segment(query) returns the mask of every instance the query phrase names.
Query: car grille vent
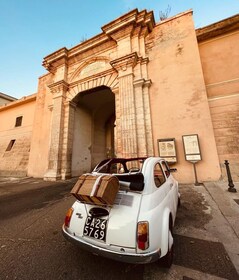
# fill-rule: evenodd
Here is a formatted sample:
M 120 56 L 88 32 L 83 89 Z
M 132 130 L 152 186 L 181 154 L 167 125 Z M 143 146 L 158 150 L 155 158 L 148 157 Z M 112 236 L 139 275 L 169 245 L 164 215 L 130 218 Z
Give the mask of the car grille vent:
M 120 194 L 118 193 L 115 200 L 114 204 L 117 205 L 122 205 L 131 207 L 133 204 L 133 198 L 135 198 L 131 195 Z

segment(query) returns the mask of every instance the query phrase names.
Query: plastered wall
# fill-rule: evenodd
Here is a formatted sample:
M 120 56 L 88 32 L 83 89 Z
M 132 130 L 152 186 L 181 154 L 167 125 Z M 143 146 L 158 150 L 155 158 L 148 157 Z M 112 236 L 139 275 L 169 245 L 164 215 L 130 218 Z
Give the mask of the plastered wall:
M 218 180 L 220 177 L 220 170 L 214 135 L 208 103 L 206 91 L 196 36 L 192 18 L 192 13 L 188 12 L 180 15 L 172 20 L 168 20 L 157 25 L 149 36 L 146 46 L 147 53 L 150 61 L 149 66 L 149 75 L 152 81 L 152 85 L 150 89 L 150 98 L 155 154 L 158 154 L 157 140 L 167 138 L 175 138 L 177 151 L 177 164 L 174 165 L 178 170 L 176 176 L 180 182 L 184 183 L 193 182 L 195 178 L 192 163 L 185 160 L 182 136 L 190 134 L 198 134 L 201 148 L 202 160 L 197 163 L 197 172 L 199 181 L 205 181 Z

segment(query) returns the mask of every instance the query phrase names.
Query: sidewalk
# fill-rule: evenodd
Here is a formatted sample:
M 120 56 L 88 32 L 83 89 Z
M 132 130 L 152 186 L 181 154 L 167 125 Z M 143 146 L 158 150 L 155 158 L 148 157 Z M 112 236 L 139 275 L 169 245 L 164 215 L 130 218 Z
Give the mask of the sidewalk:
M 235 193 L 228 191 L 228 182 L 219 181 L 217 182 L 205 182 L 204 184 L 205 188 L 209 194 L 219 210 L 218 216 L 214 218 L 216 223 L 217 221 L 220 228 L 214 229 L 229 255 L 239 275 L 239 183 L 234 183 L 235 189 L 238 191 Z M 220 214 L 224 219 L 224 221 L 221 219 Z

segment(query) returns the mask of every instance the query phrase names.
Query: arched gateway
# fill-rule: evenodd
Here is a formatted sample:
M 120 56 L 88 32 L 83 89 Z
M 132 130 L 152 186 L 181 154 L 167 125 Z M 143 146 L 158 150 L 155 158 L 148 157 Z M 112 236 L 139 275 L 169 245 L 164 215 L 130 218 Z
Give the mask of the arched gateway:
M 154 15 L 145 11 L 139 12 L 135 10 L 101 28 L 103 33 L 81 44 L 70 50 L 64 48 L 46 57 L 43 64 L 50 73 L 51 77 L 48 82 L 48 90 L 52 96 L 52 104 L 48 107 L 51 111 L 51 133 L 49 147 L 48 167 L 43 178 L 50 180 L 62 179 L 89 171 L 98 161 L 108 156 L 129 157 L 153 155 L 153 145 L 149 96 L 149 87 L 152 83 L 148 78 L 148 73 L 147 69 L 148 59 L 145 54 L 145 37 L 152 29 L 154 25 Z
M 214 86 L 206 88 L 205 80 L 210 81 L 215 75 L 203 76 L 208 62 L 201 60 L 197 35 L 192 18 L 192 11 L 187 11 L 155 24 L 153 13 L 145 10 L 140 12 L 136 9 L 102 27 L 102 33 L 70 49 L 63 48 L 44 58 L 43 65 L 49 72 L 39 79 L 29 157 L 28 176 L 43 177 L 47 180 L 56 180 L 79 175 L 90 170 L 98 161 L 110 156 L 129 157 L 159 155 L 169 158 L 173 156 L 171 163 L 178 169 L 177 178 L 181 183 L 190 183 L 194 181 L 193 165 L 185 157 L 185 151 L 182 140 L 182 136 L 199 135 L 202 160 L 196 164 L 199 181 L 217 181 L 221 174 L 210 108 L 217 115 L 217 99 L 208 101 L 208 94 L 214 96 Z M 160 144 L 169 140 L 174 143 L 175 149 L 161 149 Z

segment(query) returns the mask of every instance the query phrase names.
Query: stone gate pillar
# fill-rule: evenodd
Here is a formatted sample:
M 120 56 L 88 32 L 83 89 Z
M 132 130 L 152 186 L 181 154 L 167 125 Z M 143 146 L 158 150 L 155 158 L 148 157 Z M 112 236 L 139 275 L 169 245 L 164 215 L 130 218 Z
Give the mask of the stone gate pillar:
M 136 121 L 137 137 L 138 157 L 152 156 L 154 155 L 153 144 L 152 130 L 151 121 L 150 104 L 149 97 L 149 88 L 151 84 L 151 80 L 146 80 L 143 78 L 134 81 L 135 101 Z
M 117 94 L 116 103 L 116 149 L 118 157 L 142 157 L 154 155 L 153 144 L 150 109 L 149 94 L 149 87 L 152 81 L 142 78 L 135 80 L 134 67 L 138 64 L 147 62 L 139 62 L 143 59 L 139 59 L 137 53 L 133 53 L 110 62 L 112 66 L 118 73 L 119 91 Z
M 133 53 L 110 62 L 112 66 L 118 73 L 119 89 L 118 97 L 120 97 L 115 101 L 118 101 L 116 112 L 117 137 L 118 139 L 116 148 L 118 157 L 138 157 L 137 143 L 136 122 L 135 105 L 135 101 L 133 81 L 134 76 L 133 69 L 137 62 L 137 53 Z
M 146 131 L 145 119 L 144 100 L 143 91 L 144 79 L 139 79 L 141 80 L 134 81 L 135 99 L 137 99 L 137 101 L 135 105 L 136 113 L 136 118 L 137 140 L 138 152 L 139 150 L 138 156 L 147 156 L 148 152 L 147 146 Z
M 66 178 L 71 178 L 72 154 L 73 144 L 74 124 L 75 114 L 75 110 L 77 105 L 73 102 L 68 100 L 64 102 L 64 117 L 63 138 L 62 149 L 61 170 L 61 176 L 63 180 L 68 179 Z
M 64 105 L 67 89 L 68 91 L 68 84 L 64 81 L 59 81 L 49 86 L 50 89 L 53 95 L 52 119 L 51 130 L 51 138 L 50 143 L 49 154 L 48 169 L 44 176 L 44 180 L 49 180 L 54 181 L 61 178 L 62 151 L 63 142 L 64 122 Z

